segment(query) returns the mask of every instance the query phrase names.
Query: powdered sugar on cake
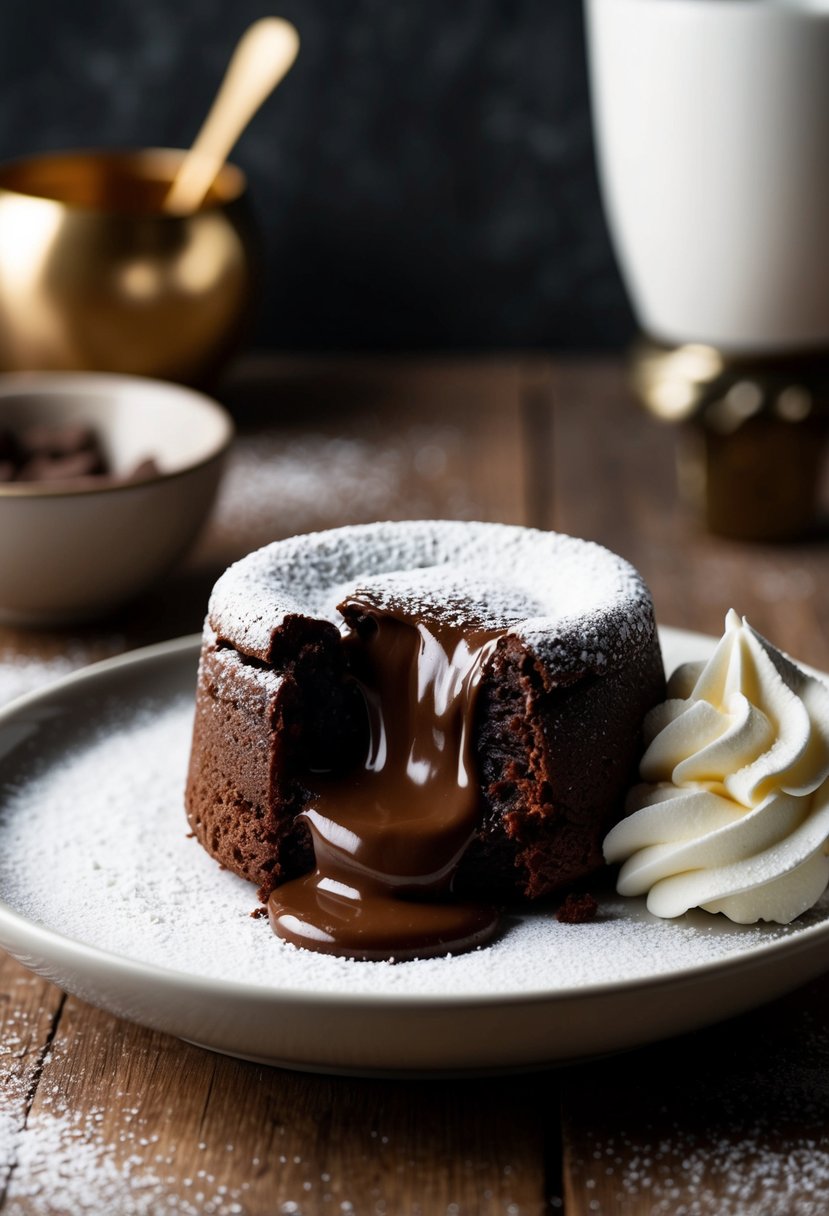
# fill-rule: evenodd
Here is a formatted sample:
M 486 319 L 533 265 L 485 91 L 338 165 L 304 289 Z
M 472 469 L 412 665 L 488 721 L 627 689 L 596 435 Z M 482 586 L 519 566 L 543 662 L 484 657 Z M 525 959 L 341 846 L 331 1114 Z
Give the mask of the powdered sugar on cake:
M 468 603 L 469 590 L 474 588 L 477 620 L 484 628 L 505 629 L 521 638 L 546 666 L 563 673 L 573 670 L 601 671 L 653 636 L 652 598 L 640 576 L 627 562 L 598 545 L 559 534 L 496 524 L 438 521 L 368 524 L 276 542 L 235 563 L 218 581 L 210 601 L 208 618 L 219 637 L 247 655 L 267 660 L 275 627 L 287 615 L 312 615 L 338 621 L 336 605 L 347 593 L 368 588 L 377 599 L 404 610 L 431 603 L 450 621 L 453 601 Z

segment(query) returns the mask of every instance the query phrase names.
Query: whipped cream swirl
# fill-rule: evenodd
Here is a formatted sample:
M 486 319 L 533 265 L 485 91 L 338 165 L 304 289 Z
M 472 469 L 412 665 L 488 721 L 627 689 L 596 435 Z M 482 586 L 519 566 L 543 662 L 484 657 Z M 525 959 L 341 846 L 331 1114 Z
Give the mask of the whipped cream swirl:
M 623 896 L 648 893 L 647 908 L 660 917 L 678 917 L 694 906 L 721 913 L 741 924 L 761 920 L 788 923 L 818 901 L 829 882 L 829 687 L 793 664 L 733 611 L 728 613 L 724 635 L 709 662 L 682 665 L 668 682 L 668 700 L 645 717 L 646 751 L 639 770 L 645 783 L 632 789 L 627 805 L 628 817 L 615 826 L 604 841 L 605 858 L 609 863 L 623 862 L 616 887 Z

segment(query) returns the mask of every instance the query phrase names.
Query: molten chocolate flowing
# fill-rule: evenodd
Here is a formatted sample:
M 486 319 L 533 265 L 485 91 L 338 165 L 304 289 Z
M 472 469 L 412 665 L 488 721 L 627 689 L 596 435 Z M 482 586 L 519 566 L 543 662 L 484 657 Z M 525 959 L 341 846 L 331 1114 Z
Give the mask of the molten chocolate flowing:
M 468 950 L 488 940 L 497 926 L 497 913 L 489 908 L 450 900 L 453 874 L 480 821 L 481 799 L 474 771 L 472 728 L 475 696 L 485 662 L 502 631 L 470 629 L 404 614 L 390 615 L 352 597 L 345 606 L 349 617 L 357 617 L 357 629 L 347 641 L 368 711 L 369 741 L 362 765 L 345 775 L 313 775 L 316 792 L 303 814 L 312 831 L 316 871 L 275 889 L 268 902 L 272 929 L 280 936 L 302 947 L 362 959 L 401 959 Z

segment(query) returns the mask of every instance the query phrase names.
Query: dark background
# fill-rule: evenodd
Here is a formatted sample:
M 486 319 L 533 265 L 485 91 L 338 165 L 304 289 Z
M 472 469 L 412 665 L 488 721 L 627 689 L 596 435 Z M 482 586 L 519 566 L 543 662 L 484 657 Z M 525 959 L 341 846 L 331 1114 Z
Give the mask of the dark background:
M 254 204 L 266 238 L 267 288 L 258 343 L 279 348 L 478 349 L 516 347 L 591 349 L 620 346 L 634 326 L 604 224 L 593 161 L 581 0 L 280 0 L 270 5 L 252 0 L 0 0 L 0 158 L 68 146 L 189 145 L 211 101 L 234 43 L 249 21 L 272 12 L 292 19 L 300 30 L 303 50 L 292 73 L 255 119 L 232 156 L 249 174 Z

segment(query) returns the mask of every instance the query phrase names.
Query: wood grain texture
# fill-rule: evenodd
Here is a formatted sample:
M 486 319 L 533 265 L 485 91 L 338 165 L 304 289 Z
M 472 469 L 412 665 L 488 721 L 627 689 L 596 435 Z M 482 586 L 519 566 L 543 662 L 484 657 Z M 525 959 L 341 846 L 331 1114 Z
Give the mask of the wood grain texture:
M 535 1216 L 564 1207 L 569 1216 L 674 1216 L 818 1215 L 829 1208 L 829 980 L 733 1022 L 610 1061 L 518 1078 L 425 1082 L 365 1081 L 292 1074 L 216 1056 L 110 1017 L 62 994 L 3 957 L 0 967 L 2 1058 L 0 1062 L 0 1212 L 22 1216 L 84 1213 L 345 1216 Z M 295 531 L 375 518 L 423 515 L 492 519 L 552 526 L 600 540 L 633 559 L 650 581 L 662 621 L 715 633 L 730 602 L 789 649 L 829 669 L 826 611 L 829 556 L 820 544 L 775 549 L 731 544 L 700 534 L 675 501 L 672 434 L 635 409 L 619 362 L 559 363 L 552 373 L 546 360 L 317 361 L 282 359 L 247 365 L 225 388 L 241 432 L 214 518 L 186 566 L 141 601 L 108 622 L 71 634 L 0 630 L 0 675 L 41 682 L 94 657 L 199 628 L 209 586 L 223 565 L 254 546 Z
M 710 1029 L 568 1073 L 563 1081 L 565 1198 L 567 1216 L 802 1216 L 815 1216 L 829 1209 L 829 978 L 824 977 L 804 989 L 751 1014 Z
M 26 970 L 0 951 L 0 1208 L 17 1161 L 20 1143 L 32 1098 L 38 1084 L 44 1062 L 64 1001 L 64 996 L 58 989 Z
M 394 1082 L 303 1076 L 221 1057 L 119 1021 L 69 997 L 18 1148 L 18 1165 L 8 1190 L 5 1211 L 43 1216 L 75 1211 L 141 1213 L 166 1210 L 223 1215 L 437 1212 L 490 1216 L 506 1212 L 534 1216 L 544 1210 L 543 1141 L 551 1120 L 557 1135 L 556 1087 L 547 1085 L 544 1108 L 532 1081 Z
M 767 1008 L 723 1025 L 617 1059 L 566 1072 L 563 1083 L 564 1193 L 567 1216 L 747 1216 L 754 1213 L 811 1216 L 829 1209 L 829 1094 L 825 1074 L 829 1057 L 828 980 L 823 980 Z M 556 370 L 554 485 L 548 522 L 616 549 L 634 562 L 650 582 L 660 622 L 719 635 L 727 607 L 734 606 L 779 645 L 823 669 L 829 669 L 829 551 L 824 543 L 783 546 L 741 545 L 702 533 L 678 501 L 674 468 L 675 431 L 651 421 L 634 403 L 619 363 L 561 363 Z
M 434 1213 L 536 1215 L 559 1168 L 558 1096 L 555 1081 L 367 1082 L 294 1075 L 218 1057 L 115 1019 L 69 997 L 56 1024 L 61 994 L 31 978 L 47 1011 L 31 1028 L 33 1065 L 19 1086 L 4 1212 L 38 1214 L 75 1212 L 284 1213 Z M 68 652 L 77 662 L 200 627 L 209 587 L 226 564 L 256 546 L 294 532 L 385 517 L 455 517 L 525 522 L 529 506 L 523 397 L 527 375 L 539 394 L 546 379 L 543 361 L 340 362 L 332 366 L 301 360 L 272 360 L 248 368 L 224 390 L 240 430 L 212 522 L 185 568 L 103 627 L 70 634 L 0 633 L 7 656 L 45 679 L 62 672 Z M 52 1032 L 55 1037 L 41 1074 L 40 1063 Z
M 659 622 L 719 635 L 729 606 L 748 616 L 753 626 L 785 650 L 825 670 L 829 669 L 829 550 L 823 541 L 790 545 L 743 544 L 705 534 L 678 499 L 675 470 L 676 429 L 655 422 L 637 406 L 628 387 L 624 368 L 617 360 L 560 362 L 555 371 L 555 443 L 551 452 L 554 482 L 546 524 L 598 541 L 627 557 L 640 569 L 653 591 Z
M 22 1104 L 2 1211 L 21 1216 L 56 1216 L 69 1212 L 152 1213 L 169 1210 L 230 1216 L 285 1213 L 377 1212 L 448 1213 L 452 1216 L 538 1216 L 557 1200 L 560 1150 L 558 1082 L 554 1074 L 512 1079 L 402 1082 L 304 1076 L 224 1058 L 113 1018 L 68 997 L 29 1109 Z

